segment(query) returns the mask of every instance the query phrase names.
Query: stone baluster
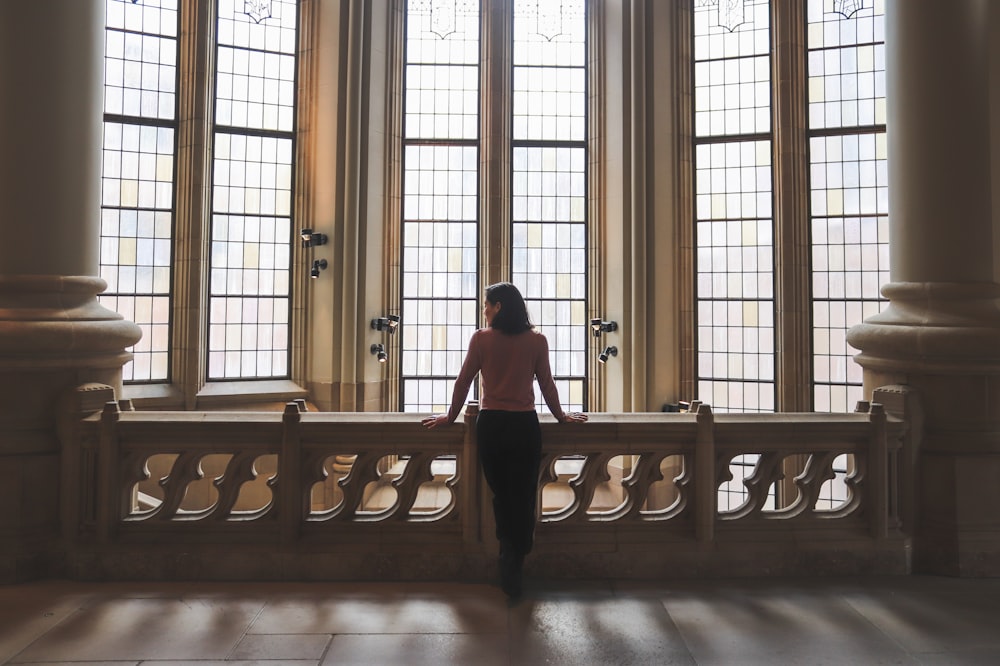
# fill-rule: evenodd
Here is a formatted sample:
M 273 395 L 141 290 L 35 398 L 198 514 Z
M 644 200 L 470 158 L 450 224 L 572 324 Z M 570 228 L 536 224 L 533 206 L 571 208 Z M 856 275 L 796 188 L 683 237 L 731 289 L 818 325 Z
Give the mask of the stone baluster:
M 117 531 L 118 522 L 124 515 L 119 484 L 120 478 L 120 445 L 118 431 L 118 424 L 121 412 L 116 401 L 106 403 L 101 415 L 100 436 L 98 447 L 97 492 L 97 533 L 99 541 L 106 543 L 111 540 Z
M 871 431 L 867 455 L 868 461 L 866 502 L 869 515 L 872 535 L 875 539 L 885 539 L 888 535 L 889 490 L 887 437 L 886 432 L 886 415 L 883 405 L 871 402 L 869 413 Z
M 86 454 L 82 453 L 85 433 L 92 437 L 83 426 L 82 418 L 103 410 L 104 406 L 114 400 L 114 390 L 109 386 L 97 383 L 88 383 L 77 387 L 64 395 L 59 408 L 59 438 L 61 443 L 60 508 L 61 534 L 68 549 L 80 535 L 84 521 L 93 517 L 86 515 L 86 510 L 94 506 L 96 489 L 93 485 L 93 478 L 86 473 L 92 468 L 95 443 L 89 443 Z
M 463 528 L 463 538 L 466 548 L 476 548 L 487 536 L 483 531 L 484 520 L 491 519 L 492 514 L 487 512 L 485 507 L 489 507 L 489 501 L 486 495 L 485 485 L 482 481 L 480 473 L 475 424 L 479 413 L 479 401 L 469 401 L 466 406 L 464 418 L 465 434 L 461 457 L 458 462 L 460 473 L 460 492 L 459 503 Z
M 697 430 L 694 460 L 695 474 L 695 525 L 696 539 L 700 542 L 711 542 L 714 538 L 717 498 L 715 463 L 716 457 L 714 435 L 714 417 L 710 406 L 706 404 L 699 404 L 697 414 Z
M 281 537 L 284 543 L 294 542 L 299 536 L 303 522 L 310 509 L 310 492 L 302 487 L 301 415 L 299 406 L 294 402 L 287 402 L 282 418 L 282 440 L 278 463 L 278 477 L 277 498 Z

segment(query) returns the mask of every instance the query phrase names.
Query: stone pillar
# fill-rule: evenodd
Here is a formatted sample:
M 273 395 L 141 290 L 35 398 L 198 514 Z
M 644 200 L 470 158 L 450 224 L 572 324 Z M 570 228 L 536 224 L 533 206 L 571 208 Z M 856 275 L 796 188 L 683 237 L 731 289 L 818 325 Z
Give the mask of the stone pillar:
M 69 0 L 5 3 L 0 16 L 0 93 L 5 101 L 0 110 L 0 391 L 0 583 L 53 574 L 60 561 L 58 505 L 60 444 L 57 434 L 58 404 L 75 386 L 91 381 L 121 387 L 121 367 L 132 355 L 124 350 L 140 339 L 140 328 L 101 306 L 95 297 L 107 287 L 98 275 L 103 77 L 104 2 Z
M 887 310 L 850 330 L 848 341 L 861 351 L 856 358 L 865 371 L 865 392 L 886 384 L 907 384 L 919 393 L 926 417 L 922 444 L 916 454 L 915 523 L 907 527 L 914 537 L 913 563 L 914 571 L 963 576 L 1000 575 L 1000 378 L 1000 285 L 995 284 L 991 198 L 989 75 L 989 0 L 956 0 L 944 4 L 930 0 L 888 0 L 886 22 L 891 278 L 882 293 L 891 301 Z

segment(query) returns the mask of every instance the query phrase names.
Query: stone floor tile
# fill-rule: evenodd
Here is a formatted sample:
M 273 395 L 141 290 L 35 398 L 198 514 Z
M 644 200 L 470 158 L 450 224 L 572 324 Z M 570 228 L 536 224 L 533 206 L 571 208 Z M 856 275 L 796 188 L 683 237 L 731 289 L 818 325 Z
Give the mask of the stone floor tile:
M 268 660 L 195 660 L 151 660 L 142 661 L 140 666 L 280 666 L 317 666 L 318 660 L 282 660 L 278 661 Z M 78 663 L 78 666 L 90 666 L 90 664 Z
M 87 603 L 91 596 L 86 590 L 75 584 L 56 582 L 44 582 L 30 585 L 0 586 L 0 664 L 6 663 L 42 636 L 57 626 Z
M 229 656 L 229 660 L 279 660 L 283 662 L 291 660 L 311 660 L 316 661 L 321 660 L 332 636 L 320 634 L 307 635 L 299 634 L 286 634 L 282 635 L 268 634 L 246 635 L 237 645 Z
M 992 648 L 980 648 L 976 649 L 960 649 L 955 651 L 940 653 L 927 653 L 915 655 L 918 661 L 923 666 L 994 666 L 1000 663 L 1000 649 Z
M 656 599 L 625 599 L 602 595 L 589 596 L 573 599 L 567 591 L 549 597 L 543 592 L 527 598 L 511 609 L 510 620 L 511 664 L 695 664 L 680 634 L 663 607 Z
M 974 648 L 984 648 L 1000 652 L 1000 579 L 980 580 L 927 577 L 909 577 L 909 581 L 887 579 L 881 584 L 841 592 L 844 598 L 868 620 L 912 653 L 935 653 Z
M 829 590 L 804 590 L 780 584 L 771 589 L 757 584 L 707 583 L 696 591 L 667 593 L 662 601 L 699 666 L 738 664 L 742 666 L 784 664 L 913 664 L 918 663 L 902 647 L 869 622 L 845 601 Z
M 244 634 L 263 604 L 258 601 L 188 598 L 173 599 L 155 598 L 118 598 L 99 601 L 81 608 L 17 655 L 17 661 L 109 661 L 159 659 L 224 659 Z
M 548 600 L 553 600 L 562 598 L 583 599 L 605 599 L 614 596 L 614 588 L 612 582 L 607 580 L 576 580 L 546 579 L 538 577 L 526 572 L 524 576 L 524 590 L 526 595 Z
M 22 662 L 13 660 L 0 663 L 13 665 L 24 664 L 30 664 L 30 666 L 138 666 L 142 663 L 149 663 L 147 662 L 140 662 L 136 660 L 98 661 L 89 661 L 85 662 L 75 661 L 64 661 Z
M 251 634 L 339 634 L 428 633 L 502 633 L 506 624 L 506 608 L 500 591 L 491 591 L 486 594 L 454 596 L 429 594 L 408 596 L 371 594 L 332 595 L 321 598 L 277 598 L 268 603 L 250 629 Z
M 510 662 L 505 636 L 492 634 L 370 634 L 366 635 L 338 635 L 333 638 L 323 664 L 333 666 L 395 664 L 410 666 L 439 666 L 451 664 L 474 664 L 478 666 L 507 666 Z
M 568 581 L 533 579 L 528 575 L 525 599 L 510 607 L 495 585 L 455 583 L 81 583 L 54 581 L 0 587 L 0 664 L 48 664 L 52 666 L 162 666 L 185 664 L 201 666 L 316 666 L 320 663 L 472 664 L 478 666 L 497 664 L 740 664 L 1000 664 L 1000 581 L 911 576 L 877 578 L 626 581 Z

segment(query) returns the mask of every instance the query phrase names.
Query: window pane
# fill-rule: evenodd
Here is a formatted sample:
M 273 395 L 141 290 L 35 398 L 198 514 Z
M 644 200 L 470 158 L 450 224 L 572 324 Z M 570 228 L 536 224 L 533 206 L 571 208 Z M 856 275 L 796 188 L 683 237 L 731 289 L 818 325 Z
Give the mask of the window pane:
M 720 1 L 694 0 L 694 40 L 695 132 L 698 137 L 761 133 L 770 132 L 770 2 L 755 0 Z
M 547 3 L 519 0 L 514 5 L 514 26 L 512 88 L 513 121 L 512 184 L 512 280 L 524 295 L 531 320 L 547 338 L 550 350 L 550 364 L 563 405 L 572 410 L 585 409 L 588 331 L 586 302 L 587 234 L 587 106 L 586 9 L 583 0 Z M 548 411 L 536 386 L 535 393 L 538 411 Z
M 770 115 L 770 52 L 769 3 L 747 0 L 731 3 L 695 0 L 694 13 L 696 294 L 697 302 L 697 356 L 698 398 L 720 412 L 773 411 L 775 386 L 772 147 Z
M 407 5 L 405 59 L 402 242 L 401 366 L 403 411 L 446 411 L 469 339 L 479 323 L 478 245 L 479 117 L 479 3 L 460 1 L 430 2 L 411 0 Z
M 820 411 L 849 412 L 862 396 L 862 371 L 852 358 L 858 352 L 845 342 L 848 329 L 887 306 L 879 290 L 889 280 L 888 207 L 885 119 L 884 3 L 823 3 L 811 1 L 808 8 L 808 38 L 810 190 L 812 262 L 814 409 Z
M 297 4 L 296 0 L 273 0 L 261 14 L 240 0 L 218 0 L 216 71 L 216 120 L 213 156 L 208 376 L 210 380 L 231 379 L 280 378 L 289 377 L 289 329 L 293 183 Z
M 172 245 L 174 217 L 174 187 L 176 160 L 176 99 L 179 13 L 176 0 L 145 0 L 137 4 L 120 0 L 106 0 L 105 78 L 100 270 L 109 287 L 100 297 L 101 303 L 140 325 L 143 338 L 131 349 L 134 359 L 123 367 L 123 380 L 130 383 L 167 381 L 169 377 Z
M 407 4 L 404 118 L 402 245 L 403 336 L 402 345 L 403 409 L 412 411 L 445 409 L 471 333 L 481 323 L 477 306 L 484 286 L 478 273 L 480 228 L 478 194 L 480 154 L 479 143 L 479 107 L 505 107 L 499 100 L 480 97 L 479 3 L 463 1 L 428 2 L 412 0 Z M 559 3 L 515 2 L 511 8 L 514 30 L 512 89 L 506 92 L 513 108 L 514 166 L 513 220 L 492 220 L 493 224 L 512 224 L 512 279 L 524 291 L 534 322 L 549 339 L 553 367 L 564 402 L 579 410 L 584 404 L 586 337 L 585 279 L 586 251 L 586 16 L 583 0 Z M 543 271 L 535 263 L 548 262 Z

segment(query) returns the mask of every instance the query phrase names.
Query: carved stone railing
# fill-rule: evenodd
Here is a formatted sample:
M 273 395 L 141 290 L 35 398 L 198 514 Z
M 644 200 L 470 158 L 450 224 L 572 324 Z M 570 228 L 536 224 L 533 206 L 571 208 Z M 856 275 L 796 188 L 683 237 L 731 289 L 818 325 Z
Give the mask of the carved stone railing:
M 465 422 L 428 431 L 411 414 L 304 412 L 301 404 L 289 403 L 283 413 L 135 412 L 110 401 L 101 412 L 82 419 L 71 442 L 64 442 L 63 516 L 72 576 L 88 578 L 141 577 L 168 578 L 481 578 L 491 571 L 496 551 L 489 497 L 477 466 L 473 405 L 468 408 Z M 529 571 L 556 576 L 638 577 L 688 574 L 905 572 L 905 542 L 899 530 L 899 463 L 905 425 L 874 404 L 861 414 L 714 414 L 703 404 L 696 414 L 593 414 L 587 424 L 563 425 L 543 416 L 543 469 L 540 487 L 541 515 Z M 735 456 L 759 455 L 754 472 L 744 481 L 747 501 L 734 511 L 717 511 L 717 494 Z M 851 456 L 847 500 L 833 510 L 818 510 L 815 503 L 823 483 L 834 476 L 830 464 L 839 455 Z M 765 509 L 767 495 L 784 484 L 779 508 Z

